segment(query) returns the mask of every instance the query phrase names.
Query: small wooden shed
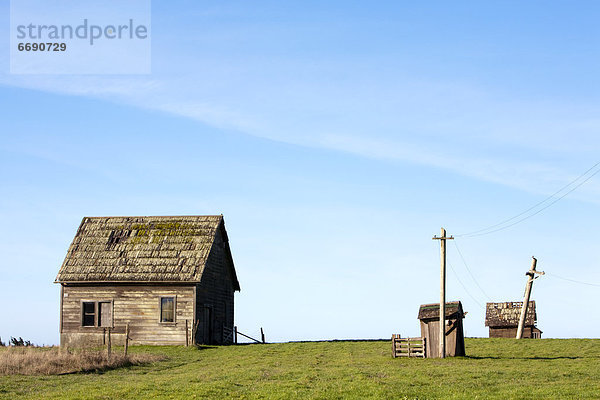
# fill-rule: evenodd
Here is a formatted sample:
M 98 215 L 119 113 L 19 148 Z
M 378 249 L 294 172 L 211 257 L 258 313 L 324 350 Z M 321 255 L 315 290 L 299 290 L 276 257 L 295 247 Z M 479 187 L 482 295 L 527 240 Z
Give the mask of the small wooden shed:
M 84 217 L 79 227 L 55 281 L 61 285 L 60 312 L 60 346 L 78 347 L 102 345 L 109 330 L 112 334 L 112 343 L 124 344 L 127 324 L 130 328 L 129 337 L 133 344 L 180 345 L 192 342 L 200 344 L 227 344 L 233 342 L 234 314 L 234 292 L 240 290 L 222 215 L 208 216 Z
M 460 301 L 446 302 L 445 318 L 446 324 L 446 356 L 465 356 L 465 351 L 463 325 L 463 319 L 466 314 L 462 309 L 462 305 Z M 427 358 L 435 358 L 439 357 L 439 333 L 440 303 L 433 303 L 421 305 L 419 310 L 418 319 L 420 320 L 421 336 L 426 338 L 426 350 Z
M 501 302 L 499 303 L 486 303 L 486 313 L 485 326 L 489 326 L 489 338 L 515 338 L 522 308 L 523 302 Z M 535 301 L 530 301 L 528 306 L 524 324 L 523 334 L 523 338 L 541 338 L 542 331 L 537 328 L 537 320 L 536 305 Z

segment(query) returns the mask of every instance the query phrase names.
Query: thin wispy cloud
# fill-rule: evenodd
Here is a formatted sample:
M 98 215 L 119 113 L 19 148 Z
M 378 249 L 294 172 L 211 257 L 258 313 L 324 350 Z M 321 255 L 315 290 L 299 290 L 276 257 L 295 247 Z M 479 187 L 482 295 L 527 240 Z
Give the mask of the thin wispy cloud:
M 512 110 L 501 104 L 494 104 L 479 92 L 468 87 L 458 104 L 448 104 L 459 116 L 437 111 L 445 105 L 438 95 L 450 86 L 427 84 L 419 88 L 412 84 L 410 90 L 418 92 L 418 100 L 411 97 L 407 88 L 393 100 L 387 90 L 380 92 L 361 88 L 353 93 L 359 101 L 337 96 L 348 88 L 328 88 L 322 91 L 311 82 L 306 84 L 313 89 L 295 97 L 279 93 L 279 87 L 262 87 L 266 100 L 258 105 L 243 93 L 228 96 L 207 91 L 200 82 L 191 82 L 183 87 L 183 82 L 163 77 L 149 78 L 81 77 L 26 77 L 5 75 L 0 78 L 1 84 L 70 95 L 90 97 L 173 114 L 192 119 L 208 125 L 282 142 L 351 153 L 357 156 L 396 162 L 405 162 L 448 170 L 458 174 L 531 192 L 547 194 L 575 177 L 580 171 L 564 167 L 582 147 L 592 156 L 599 146 L 592 133 L 598 127 L 598 120 L 589 117 L 567 121 L 559 112 L 556 121 L 540 120 L 539 109 L 532 103 L 531 120 L 524 121 L 519 110 Z M 599 189 L 596 181 L 592 181 L 574 195 L 579 199 L 596 202 Z M 486 126 L 485 121 L 490 109 L 499 110 L 502 106 L 502 119 Z M 543 110 L 546 115 L 562 106 L 554 104 Z M 463 113 L 469 108 L 477 117 L 470 118 Z M 435 106 L 437 110 L 427 110 L 427 103 Z M 298 107 L 303 101 L 310 105 L 304 108 Z M 364 99 L 369 99 L 369 104 L 361 108 Z M 461 89 L 453 84 L 455 93 Z M 412 115 L 401 109 L 411 109 Z M 512 111 L 516 114 L 514 119 L 509 116 Z M 433 116 L 427 121 L 428 112 Z

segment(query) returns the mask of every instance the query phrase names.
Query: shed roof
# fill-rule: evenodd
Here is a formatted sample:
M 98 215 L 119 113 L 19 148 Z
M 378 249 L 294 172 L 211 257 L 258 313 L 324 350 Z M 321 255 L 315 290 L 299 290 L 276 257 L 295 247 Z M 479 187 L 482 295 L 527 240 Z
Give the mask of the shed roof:
M 503 302 L 499 303 L 486 303 L 486 313 L 485 326 L 498 327 L 517 327 L 519 322 L 523 302 Z M 536 308 L 535 301 L 530 301 L 528 306 L 527 313 L 524 326 L 534 326 L 537 321 Z
M 73 282 L 199 282 L 217 234 L 221 232 L 225 245 L 226 255 L 230 259 L 231 273 L 235 289 L 240 290 L 230 252 L 222 214 L 216 216 L 150 216 L 128 217 L 84 217 L 74 238 L 56 278 L 56 282 L 66 283 Z
M 418 317 L 419 320 L 430 319 L 438 319 L 440 312 L 440 303 L 433 303 L 429 304 L 420 305 Z M 445 314 L 446 318 L 456 318 L 464 316 L 465 314 L 463 311 L 461 301 L 454 301 L 452 302 L 447 302 L 445 306 Z

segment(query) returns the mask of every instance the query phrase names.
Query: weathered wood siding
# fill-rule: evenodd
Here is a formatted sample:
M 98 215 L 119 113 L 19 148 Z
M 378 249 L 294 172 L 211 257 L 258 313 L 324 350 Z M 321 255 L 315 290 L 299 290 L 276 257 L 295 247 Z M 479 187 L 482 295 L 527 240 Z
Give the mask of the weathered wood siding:
M 447 357 L 461 356 L 465 356 L 464 336 L 462 322 L 462 318 L 458 319 L 446 320 L 451 324 L 446 327 L 446 342 L 445 351 Z M 437 358 L 439 355 L 439 320 L 430 320 L 420 321 L 421 332 L 421 336 L 426 338 L 426 358 Z
M 224 337 L 224 326 L 232 330 L 234 323 L 234 291 L 231 261 L 227 254 L 229 250 L 228 245 L 224 238 L 221 230 L 215 236 L 215 241 L 207 260 L 202 276 L 201 282 L 197 287 L 196 294 L 197 298 L 196 313 L 198 324 L 196 342 L 202 344 L 225 344 L 232 343 L 232 339 Z
M 516 338 L 517 327 L 489 327 L 489 338 Z M 523 338 L 533 338 L 533 334 L 534 330 L 540 331 L 532 326 L 525 326 L 523 330 Z
M 132 344 L 181 345 L 186 344 L 186 318 L 189 322 L 189 334 L 193 325 L 194 311 L 194 286 L 126 285 L 115 285 L 79 286 L 63 285 L 62 296 L 61 323 L 61 346 L 78 347 L 103 345 L 104 327 L 82 327 L 82 319 L 81 302 L 86 301 L 112 301 L 113 313 L 112 343 L 118 345 L 123 344 L 126 323 L 130 323 L 130 339 Z M 160 298 L 164 296 L 176 296 L 176 315 L 174 323 L 160 323 Z

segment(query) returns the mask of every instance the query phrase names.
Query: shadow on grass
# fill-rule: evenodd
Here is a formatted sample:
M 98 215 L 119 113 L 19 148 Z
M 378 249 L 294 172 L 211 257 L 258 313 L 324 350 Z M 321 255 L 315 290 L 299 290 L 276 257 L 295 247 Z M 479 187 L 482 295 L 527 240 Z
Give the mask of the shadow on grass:
M 201 350 L 216 349 L 217 347 L 218 346 L 204 345 L 195 345 L 196 350 Z

